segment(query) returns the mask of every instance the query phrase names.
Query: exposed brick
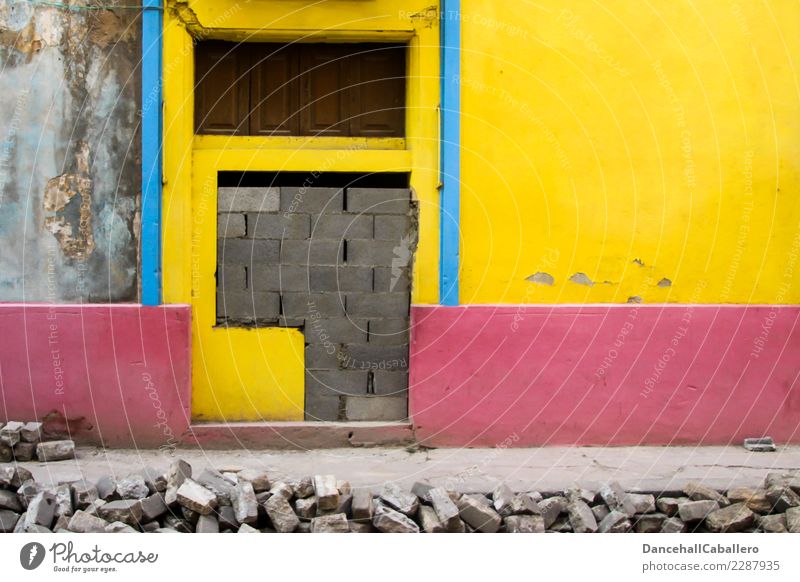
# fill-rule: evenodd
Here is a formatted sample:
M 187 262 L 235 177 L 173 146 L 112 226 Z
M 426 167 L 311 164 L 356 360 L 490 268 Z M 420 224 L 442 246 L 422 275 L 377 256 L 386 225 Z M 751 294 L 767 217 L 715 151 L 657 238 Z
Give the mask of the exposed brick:
M 378 370 L 373 372 L 373 390 L 376 395 L 393 395 L 398 396 L 406 394 L 408 387 L 408 373 L 400 370 L 392 371 Z
M 305 388 L 306 394 L 318 394 L 330 396 L 345 395 L 366 395 L 368 384 L 368 372 L 364 370 L 307 370 L 305 376 Z
M 358 343 L 367 341 L 367 320 L 363 319 L 350 319 L 346 317 L 332 318 L 324 318 L 316 317 L 307 319 L 305 326 L 305 341 L 310 344 L 327 342 L 338 343 Z
M 346 311 L 349 316 L 354 317 L 407 317 L 409 312 L 409 297 L 407 293 L 351 293 L 346 295 Z
M 339 420 L 340 402 L 340 397 L 321 394 L 315 394 L 306 392 L 305 399 L 305 421 L 334 421 Z
M 281 242 L 280 255 L 281 264 L 318 265 L 340 265 L 343 261 L 343 252 L 345 243 L 341 240 L 326 241 L 315 239 L 309 240 L 285 240 Z
M 319 317 L 337 317 L 344 316 L 344 297 L 337 294 L 303 293 L 282 293 L 283 315 L 290 318 L 301 317 L 306 318 L 315 314 Z
M 223 293 L 221 289 L 217 292 L 217 317 L 248 321 L 257 320 L 276 320 L 280 314 L 280 299 L 278 293 L 267 293 L 244 291 L 227 291 Z
M 351 265 L 378 266 L 392 266 L 393 260 L 400 261 L 399 267 L 405 266 L 408 261 L 403 259 L 404 249 L 395 242 L 387 241 L 363 240 L 349 240 L 347 247 L 347 264 Z
M 219 292 L 238 291 L 244 291 L 247 287 L 247 277 L 246 270 L 244 265 L 235 265 L 227 264 L 222 267 L 217 269 L 217 285 Z
M 377 240 L 396 241 L 400 241 L 411 233 L 412 229 L 412 224 L 411 217 L 406 215 L 380 215 L 374 217 L 374 238 Z
M 253 187 L 223 187 L 218 189 L 218 206 L 219 212 L 278 212 L 280 205 L 280 192 L 278 188 Z
M 370 420 L 383 421 L 402 420 L 407 418 L 407 400 L 405 397 L 385 396 L 345 396 L 345 414 L 346 420 L 355 421 L 361 421 Z
M 399 267 L 395 268 L 389 267 L 375 267 L 374 272 L 374 285 L 373 290 L 379 292 L 410 292 L 410 282 L 409 269 Z
M 348 344 L 342 347 L 344 358 L 341 362 L 343 367 L 361 369 L 384 370 L 403 370 L 408 368 L 408 345 L 402 345 L 395 346 L 391 345 L 365 344 Z
M 344 239 L 368 239 L 372 237 L 373 231 L 373 217 L 369 215 L 352 215 L 354 214 L 330 215 L 311 215 L 311 239 L 318 239 L 339 240 Z
M 373 277 L 372 269 L 365 267 L 342 267 L 314 266 L 309 268 L 310 287 L 312 292 L 334 292 L 339 293 L 353 291 L 372 291 Z
M 280 241 L 276 240 L 228 239 L 223 239 L 218 241 L 218 253 L 217 257 L 218 263 L 233 264 L 277 264 L 279 256 Z
M 247 215 L 248 238 L 265 239 L 308 239 L 310 231 L 310 216 L 305 214 L 285 214 L 253 213 Z
M 246 230 L 245 215 L 240 213 L 220 213 L 218 216 L 218 220 L 217 233 L 219 238 L 234 238 L 246 236 Z
M 411 203 L 411 194 L 409 189 L 371 188 L 348 188 L 346 192 L 346 208 L 347 212 L 357 213 L 364 212 L 372 214 L 404 214 L 409 212 Z
M 380 318 L 369 320 L 369 337 L 368 341 L 373 344 L 382 344 L 386 345 L 407 344 L 409 336 L 409 322 L 408 318 Z
M 332 342 L 327 344 L 310 344 L 305 347 L 305 366 L 306 370 L 334 370 L 338 368 L 341 357 L 340 349 L 338 344 Z
M 298 187 L 281 187 L 281 211 L 292 213 L 337 213 L 343 211 L 344 203 L 343 190 L 334 188 Z

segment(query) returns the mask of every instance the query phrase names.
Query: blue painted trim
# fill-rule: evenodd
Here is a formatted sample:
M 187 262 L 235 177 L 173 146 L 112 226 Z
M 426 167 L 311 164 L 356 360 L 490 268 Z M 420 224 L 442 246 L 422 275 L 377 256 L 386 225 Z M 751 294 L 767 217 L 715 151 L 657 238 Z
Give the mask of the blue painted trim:
M 143 0 L 142 29 L 142 60 L 141 69 L 142 91 L 141 143 L 142 197 L 142 229 L 141 234 L 142 254 L 141 258 L 142 272 L 142 304 L 147 305 L 159 305 L 161 301 L 161 217 L 162 175 L 162 87 L 161 82 L 162 60 L 162 11 L 161 0 Z
M 459 305 L 459 282 L 458 278 L 459 264 L 460 187 L 460 62 L 461 28 L 460 0 L 442 0 L 441 34 L 442 56 L 441 102 L 441 148 L 440 181 L 441 185 L 440 230 L 440 303 L 447 306 Z

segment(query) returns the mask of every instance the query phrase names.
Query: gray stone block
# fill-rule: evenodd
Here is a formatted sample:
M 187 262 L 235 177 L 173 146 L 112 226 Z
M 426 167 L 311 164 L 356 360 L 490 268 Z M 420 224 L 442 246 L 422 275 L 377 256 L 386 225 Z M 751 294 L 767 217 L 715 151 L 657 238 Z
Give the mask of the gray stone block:
M 409 189 L 383 188 L 348 188 L 346 192 L 346 211 L 356 213 L 363 212 L 373 214 L 403 214 L 408 213 L 411 205 L 411 193 Z
M 411 217 L 407 215 L 380 215 L 374 217 L 374 239 L 379 240 L 400 242 L 403 238 L 412 234 L 413 225 Z
M 217 247 L 217 258 L 218 264 L 224 263 L 241 264 L 249 265 L 254 264 L 277 264 L 280 256 L 280 240 L 272 240 L 233 239 L 219 239 Z
M 340 400 L 339 396 L 332 396 L 325 394 L 316 394 L 306 392 L 305 399 L 305 421 L 335 421 L 339 420 Z
M 380 370 L 406 370 L 408 366 L 408 345 L 402 345 L 395 346 L 389 345 L 359 344 L 349 344 L 342 347 L 343 358 L 341 362 L 343 367 L 359 369 Z
M 326 345 L 322 344 L 311 344 L 306 346 L 305 351 L 305 370 L 336 370 L 339 366 L 341 359 L 341 353 L 338 344 L 331 343 Z
M 250 269 L 250 284 L 252 289 L 262 292 L 266 291 L 287 292 L 309 292 L 309 269 L 304 266 L 272 266 L 261 264 L 253 264 Z
M 369 267 L 333 266 L 311 266 L 309 270 L 310 288 L 312 292 L 326 292 L 339 293 L 357 291 L 367 292 L 372 290 L 373 284 L 373 272 Z
M 373 372 L 373 390 L 376 395 L 406 396 L 408 387 L 408 373 L 400 370 L 395 371 L 377 370 Z
M 226 291 L 241 291 L 246 290 L 248 286 L 247 277 L 247 273 L 245 265 L 239 265 L 227 264 L 217 269 L 217 285 L 218 289 Z
M 312 239 L 338 240 L 345 239 L 368 239 L 372 237 L 373 233 L 373 217 L 369 215 L 344 214 L 340 215 L 326 214 L 320 215 L 312 215 L 310 222 Z
M 286 317 L 292 318 L 301 317 L 305 318 L 314 317 L 339 317 L 344 316 L 344 297 L 337 294 L 313 293 L 282 293 L 282 314 Z
M 221 213 L 218 215 L 217 238 L 236 238 L 246 236 L 246 229 L 245 214 L 239 213 Z
M 410 292 L 411 287 L 410 268 L 406 267 L 374 267 L 373 290 L 376 292 Z
M 281 243 L 280 254 L 280 260 L 281 264 L 296 265 L 339 265 L 343 263 L 344 241 L 340 239 L 331 241 L 314 239 L 312 240 L 285 240 Z
M 368 372 L 364 370 L 307 370 L 305 374 L 305 395 L 313 394 L 324 395 L 329 397 L 343 395 L 367 395 Z
M 248 238 L 265 239 L 309 239 L 310 227 L 310 216 L 305 214 L 287 214 L 252 213 L 247 215 Z
M 348 293 L 345 300 L 346 311 L 349 316 L 354 317 L 367 317 L 371 318 L 384 317 L 407 317 L 409 312 L 409 295 L 406 293 Z
M 398 242 L 369 240 L 357 239 L 359 240 L 348 240 L 347 253 L 346 258 L 348 265 L 381 266 L 391 267 L 396 264 L 398 268 L 406 267 L 410 254 L 406 257 L 408 250 Z
M 344 396 L 345 402 L 345 419 L 351 421 L 385 421 L 402 420 L 407 418 L 407 400 L 405 397 L 383 396 L 356 396 L 350 395 Z
M 372 344 L 391 345 L 406 344 L 409 342 L 409 327 L 410 323 L 408 318 L 374 318 L 369 320 L 369 342 Z
M 334 343 L 358 343 L 367 341 L 367 330 L 368 320 L 364 319 L 350 319 L 346 317 L 330 318 L 323 318 L 318 317 L 306 320 L 305 329 L 305 341 L 310 344 L 315 343 L 333 342 Z
M 337 213 L 343 211 L 344 203 L 343 190 L 335 188 L 303 187 L 281 187 L 281 211 L 291 213 Z
M 260 187 L 223 187 L 218 189 L 218 206 L 219 212 L 277 212 L 280 207 L 280 192 L 278 188 Z
M 266 320 L 277 320 L 280 314 L 281 303 L 279 294 L 267 292 L 231 291 L 217 292 L 217 318 L 224 318 L 249 321 Z

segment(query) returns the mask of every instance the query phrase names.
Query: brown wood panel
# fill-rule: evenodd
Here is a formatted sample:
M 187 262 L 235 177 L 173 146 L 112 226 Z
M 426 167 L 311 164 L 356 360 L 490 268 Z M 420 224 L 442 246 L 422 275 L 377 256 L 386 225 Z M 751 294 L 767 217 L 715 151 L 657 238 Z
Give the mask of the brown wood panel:
M 300 81 L 298 75 L 298 55 L 294 45 L 285 46 L 269 44 L 254 45 L 260 50 L 253 52 L 252 63 L 253 63 L 250 96 L 251 112 L 250 135 L 300 135 L 300 117 L 298 113 L 300 100 Z
M 249 53 L 233 43 L 217 42 L 203 42 L 196 51 L 195 122 L 197 133 L 229 135 L 248 134 L 247 120 L 249 113 Z
M 401 137 L 405 134 L 406 69 L 406 46 L 369 43 L 341 44 L 317 44 L 231 43 L 217 40 L 198 43 L 196 51 L 196 131 L 205 134 L 252 135 L 293 135 Z
M 351 120 L 351 130 L 353 135 L 380 137 L 397 137 L 405 135 L 405 94 L 406 90 L 405 47 L 401 46 L 373 45 L 362 45 L 362 52 L 357 60 L 358 80 L 352 87 L 354 109 L 357 113 Z

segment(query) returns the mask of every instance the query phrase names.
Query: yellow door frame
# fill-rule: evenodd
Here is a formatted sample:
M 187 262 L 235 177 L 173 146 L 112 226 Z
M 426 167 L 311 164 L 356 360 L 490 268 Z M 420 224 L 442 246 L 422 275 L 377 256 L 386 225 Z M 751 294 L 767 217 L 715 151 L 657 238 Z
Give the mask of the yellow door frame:
M 413 1 L 399 11 L 394 0 L 377 0 L 357 4 L 336 0 L 315 4 L 297 0 L 275 2 L 223 0 L 167 1 L 164 17 L 164 172 L 162 237 L 163 245 L 163 294 L 165 303 L 190 303 L 193 317 L 193 378 L 192 415 L 194 421 L 302 420 L 304 411 L 304 339 L 298 330 L 282 328 L 249 329 L 216 327 L 216 286 L 217 172 L 226 170 L 291 171 L 410 172 L 410 184 L 420 208 L 419 243 L 414 263 L 412 303 L 435 303 L 438 298 L 438 186 L 439 12 L 427 2 Z M 406 139 L 358 138 L 194 136 L 194 45 L 197 38 L 242 41 L 403 41 L 409 44 L 406 129 Z

